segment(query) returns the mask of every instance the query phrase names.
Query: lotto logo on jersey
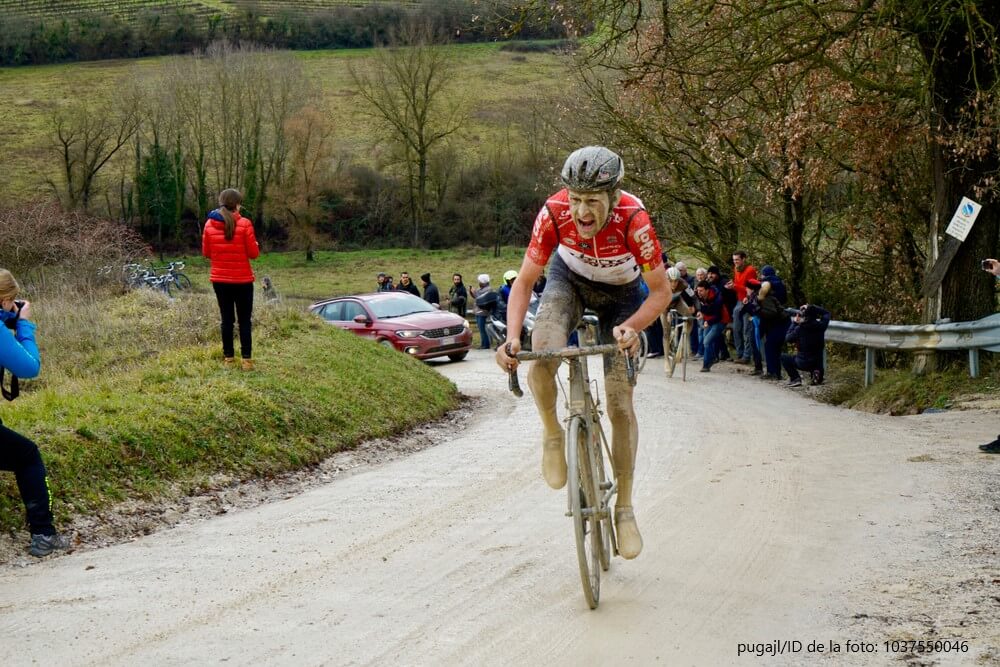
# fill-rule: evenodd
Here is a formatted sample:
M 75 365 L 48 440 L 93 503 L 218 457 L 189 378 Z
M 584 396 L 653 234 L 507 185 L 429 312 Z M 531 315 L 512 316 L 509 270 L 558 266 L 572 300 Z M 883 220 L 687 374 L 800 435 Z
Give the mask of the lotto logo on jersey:
M 636 243 L 639 247 L 639 253 L 642 258 L 648 261 L 652 259 L 655 248 L 655 244 L 651 235 L 651 225 L 647 225 L 635 231 L 633 237 Z

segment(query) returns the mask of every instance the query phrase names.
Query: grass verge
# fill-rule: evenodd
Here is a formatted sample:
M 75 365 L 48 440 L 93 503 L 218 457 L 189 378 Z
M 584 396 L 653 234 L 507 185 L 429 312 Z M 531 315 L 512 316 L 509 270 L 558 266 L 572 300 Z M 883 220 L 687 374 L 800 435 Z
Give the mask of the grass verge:
M 881 368 L 876 370 L 874 384 L 864 388 L 864 362 L 835 358 L 830 361 L 823 390 L 815 395 L 822 401 L 848 408 L 869 412 L 896 415 L 908 415 L 919 414 L 929 409 L 961 409 L 969 407 L 984 407 L 984 398 L 995 399 L 1000 388 L 1000 367 L 984 354 L 980 378 L 970 378 L 967 365 L 956 362 L 937 371 L 916 375 L 908 368 Z
M 365 439 L 393 434 L 440 416 L 459 403 L 455 386 L 427 365 L 330 326 L 287 306 L 256 306 L 253 350 L 259 368 L 253 372 L 222 368 L 214 300 L 209 294 L 192 294 L 171 302 L 143 291 L 129 294 L 69 302 L 51 301 L 38 317 L 44 364 L 53 363 L 43 382 L 30 382 L 21 398 L 3 408 L 4 423 L 38 442 L 49 470 L 57 520 L 103 508 L 129 498 L 151 499 L 172 489 L 196 490 L 220 473 L 239 479 L 262 477 L 307 466 Z M 0 529 L 14 530 L 22 526 L 24 513 L 12 475 L 0 475 Z M 406 397 L 387 410 L 385 395 L 390 386 L 395 397 Z M 86 344 L 74 344 L 73 335 Z

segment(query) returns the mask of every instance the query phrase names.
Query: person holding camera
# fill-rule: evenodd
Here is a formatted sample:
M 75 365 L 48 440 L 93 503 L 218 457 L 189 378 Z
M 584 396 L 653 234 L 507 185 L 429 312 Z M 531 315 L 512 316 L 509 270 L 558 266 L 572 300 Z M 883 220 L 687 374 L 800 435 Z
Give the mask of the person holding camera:
M 991 258 L 982 260 L 981 268 L 994 276 L 996 280 L 1000 280 L 1000 262 L 996 259 Z M 1000 434 L 997 439 L 988 443 L 979 445 L 979 449 L 986 453 L 1000 454 Z
M 252 356 L 251 320 L 255 277 L 249 261 L 258 257 L 260 252 L 251 221 L 241 215 L 242 194 L 236 189 L 226 189 L 219 194 L 219 208 L 210 212 L 204 227 L 202 251 L 204 256 L 210 260 L 210 279 L 216 295 L 221 317 L 221 331 L 224 365 L 228 367 L 235 365 L 234 335 L 234 325 L 238 319 L 242 369 L 248 371 L 254 368 Z
M 787 387 L 798 387 L 802 385 L 800 370 L 807 371 L 811 374 L 811 384 L 818 385 L 823 383 L 823 360 L 824 338 L 831 316 L 829 312 L 818 306 L 804 303 L 792 319 L 786 335 L 786 342 L 797 345 L 797 353 L 793 355 L 785 353 L 781 355 L 781 363 L 790 378 Z
M 14 473 L 25 510 L 31 537 L 29 552 L 32 556 L 41 557 L 69 547 L 69 540 L 55 531 L 46 469 L 37 446 L 34 442 L 0 423 L 0 469 Z M 0 382 L 4 369 L 13 375 L 12 389 L 18 378 L 32 378 L 38 375 L 41 364 L 39 351 L 35 339 L 35 325 L 31 320 L 32 311 L 30 302 L 17 300 L 19 286 L 10 271 L 0 269 L 0 318 L 5 326 L 0 328 Z M 5 392 L 5 396 L 11 400 L 15 397 Z

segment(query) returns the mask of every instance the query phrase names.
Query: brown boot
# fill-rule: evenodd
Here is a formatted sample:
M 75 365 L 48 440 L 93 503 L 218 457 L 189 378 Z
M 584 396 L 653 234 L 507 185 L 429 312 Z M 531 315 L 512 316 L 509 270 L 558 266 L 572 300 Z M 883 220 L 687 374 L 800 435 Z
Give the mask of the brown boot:
M 560 428 L 556 433 L 545 435 L 543 439 L 543 447 L 542 470 L 544 479 L 551 488 L 560 489 L 565 486 L 567 479 L 567 465 L 565 456 L 564 433 Z
M 231 368 L 235 367 L 235 357 L 224 357 L 223 362 L 223 366 L 226 368 Z
M 241 359 L 241 367 L 243 371 L 253 371 L 255 367 L 252 359 Z
M 641 553 L 643 542 L 637 526 L 632 506 L 615 506 L 615 527 L 619 554 L 626 559 L 633 559 Z

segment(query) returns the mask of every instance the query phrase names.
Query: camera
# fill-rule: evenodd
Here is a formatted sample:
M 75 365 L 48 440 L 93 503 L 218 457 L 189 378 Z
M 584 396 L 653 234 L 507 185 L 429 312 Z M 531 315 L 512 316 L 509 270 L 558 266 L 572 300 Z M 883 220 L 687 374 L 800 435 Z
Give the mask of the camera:
M 988 259 L 984 259 L 981 263 L 981 268 L 986 271 L 992 271 L 992 261 Z

